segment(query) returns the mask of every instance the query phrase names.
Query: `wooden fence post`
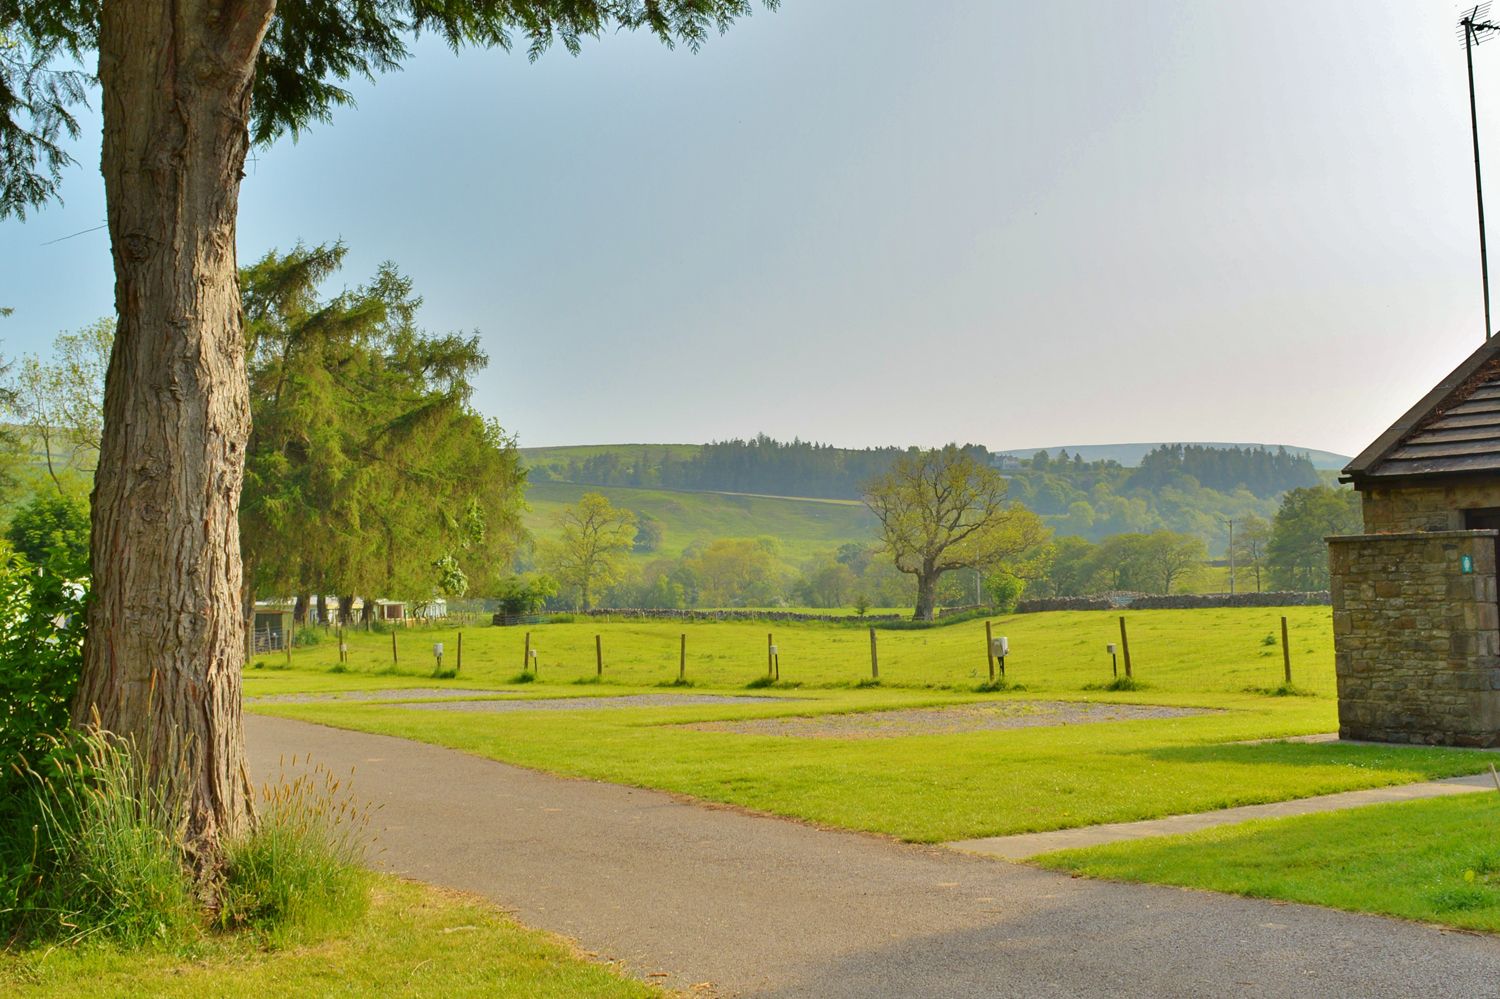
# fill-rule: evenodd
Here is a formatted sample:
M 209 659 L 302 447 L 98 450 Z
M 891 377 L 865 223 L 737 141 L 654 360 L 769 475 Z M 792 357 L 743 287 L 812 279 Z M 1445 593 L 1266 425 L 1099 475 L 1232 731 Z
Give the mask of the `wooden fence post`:
M 602 636 L 596 633 L 596 675 L 602 678 Z
M 878 681 L 879 677 L 876 630 L 872 627 L 869 630 L 872 679 Z
M 1292 682 L 1291 662 L 1288 635 L 1288 625 L 1286 616 L 1281 616 L 1281 634 L 1284 663 L 1284 673 L 1286 685 L 1290 686 Z
M 678 682 L 685 683 L 686 636 L 684 632 L 680 637 L 679 673 Z
M 986 645 L 986 653 L 989 681 L 992 685 L 996 679 L 995 673 L 994 650 L 992 631 L 992 623 L 987 619 L 985 623 Z
M 530 654 L 531 648 L 531 632 L 525 632 L 525 647 L 523 653 L 523 673 L 527 672 L 531 665 L 531 658 Z
M 774 665 L 773 661 L 774 655 L 773 651 L 774 647 L 773 635 L 769 632 L 767 637 L 768 661 L 768 678 L 774 676 Z
M 457 640 L 455 673 L 461 671 L 462 663 L 462 632 L 460 628 L 457 633 Z
M 1120 632 L 1121 638 L 1121 647 L 1123 655 L 1125 667 L 1125 674 L 1127 679 L 1133 678 L 1132 663 L 1128 642 L 1125 617 L 1122 615 L 1119 619 Z
M 392 647 L 393 665 L 397 665 L 399 661 L 398 659 L 397 640 L 394 629 L 391 636 L 392 642 Z

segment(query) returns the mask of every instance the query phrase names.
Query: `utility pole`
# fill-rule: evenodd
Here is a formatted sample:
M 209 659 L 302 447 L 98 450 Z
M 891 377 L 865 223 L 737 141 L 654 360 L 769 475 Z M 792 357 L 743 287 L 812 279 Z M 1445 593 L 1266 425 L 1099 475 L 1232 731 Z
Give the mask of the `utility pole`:
M 1229 571 L 1229 589 L 1230 595 L 1235 595 L 1235 561 L 1234 538 L 1234 520 L 1225 518 L 1223 522 L 1227 524 L 1229 534 L 1228 549 Z
M 1482 191 L 1482 175 L 1477 120 L 1477 110 L 1473 69 L 1472 48 L 1489 36 L 1480 33 L 1500 31 L 1500 26 L 1482 19 L 1488 17 L 1489 3 L 1484 3 L 1476 6 L 1460 20 L 1459 27 L 1464 39 L 1467 69 L 1473 153 L 1474 157 L 1484 316 L 1486 341 L 1492 336 L 1491 314 L 1487 259 L 1487 242 Z

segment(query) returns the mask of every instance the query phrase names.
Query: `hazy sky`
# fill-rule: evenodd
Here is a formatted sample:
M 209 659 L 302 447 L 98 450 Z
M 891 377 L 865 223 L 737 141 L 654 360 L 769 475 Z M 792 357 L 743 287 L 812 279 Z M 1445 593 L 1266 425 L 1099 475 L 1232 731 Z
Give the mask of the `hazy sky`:
M 351 253 L 340 283 L 359 284 L 386 258 L 414 277 L 431 330 L 479 330 L 492 359 L 476 401 L 526 444 L 693 441 L 765 433 L 851 445 L 972 441 L 996 447 L 1155 440 L 1272 441 L 1356 453 L 1482 341 L 1482 321 L 1463 53 L 1449 2 L 1301 0 L 1047 3 L 961 0 L 915 5 L 879 0 L 784 0 L 693 55 L 632 36 L 608 36 L 573 59 L 560 49 L 529 65 L 523 56 L 420 45 L 405 71 L 356 88 L 359 105 L 302 138 L 260 151 L 242 188 L 240 260 L 301 241 L 347 240 Z M 60 205 L 0 226 L 0 301 L 17 309 L 0 327 L 4 355 L 44 349 L 54 334 L 110 312 L 113 287 L 105 232 L 42 245 L 104 220 L 94 117 Z M 1482 126 L 1500 167 L 1500 41 L 1477 50 Z M 1492 217 L 1500 218 L 1500 170 L 1494 172 Z

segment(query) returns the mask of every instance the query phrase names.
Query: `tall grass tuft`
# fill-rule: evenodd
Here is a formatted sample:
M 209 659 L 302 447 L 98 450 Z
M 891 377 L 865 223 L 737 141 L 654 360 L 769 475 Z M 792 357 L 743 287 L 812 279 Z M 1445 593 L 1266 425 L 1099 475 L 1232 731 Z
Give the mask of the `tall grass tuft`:
M 362 865 L 368 840 L 369 811 L 353 797 L 348 784 L 320 764 L 288 780 L 285 760 L 280 778 L 262 789 L 254 831 L 226 847 L 218 922 L 224 928 L 253 930 L 277 944 L 342 930 L 363 917 L 368 907 L 369 875 Z
M 135 746 L 100 730 L 77 733 L 57 743 L 39 768 L 17 767 L 20 779 L 0 821 L 0 931 L 15 940 L 108 940 L 127 946 L 180 943 L 195 933 L 199 924 L 199 908 L 180 844 L 185 815 L 180 799 L 169 792 L 170 782 L 153 781 Z

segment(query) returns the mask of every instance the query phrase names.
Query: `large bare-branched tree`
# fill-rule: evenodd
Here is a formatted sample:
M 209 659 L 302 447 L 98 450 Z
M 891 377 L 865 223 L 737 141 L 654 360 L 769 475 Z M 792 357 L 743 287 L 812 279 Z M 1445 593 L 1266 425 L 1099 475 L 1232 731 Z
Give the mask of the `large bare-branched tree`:
M 106 382 L 103 431 L 93 503 L 92 598 L 84 670 L 73 713 L 83 723 L 96 712 L 105 728 L 136 738 L 156 772 L 177 772 L 176 752 L 189 779 L 187 844 L 203 869 L 214 867 L 222 838 L 243 828 L 252 814 L 240 723 L 241 573 L 237 520 L 250 415 L 236 259 L 236 221 L 239 187 L 248 147 L 323 120 L 351 98 L 343 83 L 399 66 L 416 34 L 432 32 L 453 46 L 524 47 L 533 58 L 557 41 L 576 53 L 584 40 L 615 29 L 641 29 L 692 49 L 751 10 L 751 0 L 9 0 L 0 4 L 0 215 L 20 214 L 54 196 L 78 122 L 73 111 L 97 81 L 103 112 L 102 168 L 116 283 L 117 334 Z M 82 67 L 97 52 L 97 77 Z
M 590 610 L 599 592 L 619 581 L 628 555 L 634 545 L 637 533 L 635 513 L 627 509 L 614 507 L 606 497 L 598 493 L 585 493 L 576 505 L 565 508 L 556 518 L 559 531 L 557 539 L 543 544 L 541 551 L 542 562 L 559 583 L 576 593 L 581 609 Z
M 865 486 L 864 501 L 880 522 L 884 550 L 893 557 L 898 570 L 913 575 L 918 585 L 914 619 L 933 620 L 939 582 L 943 573 L 960 568 L 995 568 L 1044 544 L 1050 533 L 1036 514 L 1006 499 L 1007 483 L 1000 473 L 956 445 L 939 449 L 909 452 L 899 457 L 888 471 Z

